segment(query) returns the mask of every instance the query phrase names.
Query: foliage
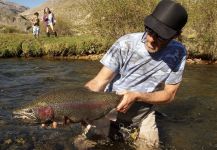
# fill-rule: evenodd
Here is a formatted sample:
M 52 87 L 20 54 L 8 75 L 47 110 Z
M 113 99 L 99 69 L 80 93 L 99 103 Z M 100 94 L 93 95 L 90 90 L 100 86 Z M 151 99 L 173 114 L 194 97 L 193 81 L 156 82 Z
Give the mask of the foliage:
M 196 0 L 192 1 L 188 0 L 178 0 L 187 8 L 189 15 L 189 19 L 188 23 L 186 27 L 186 37 L 184 41 L 187 47 L 190 47 L 189 51 L 191 55 L 191 51 L 196 52 L 197 52 L 197 55 L 193 55 L 193 57 L 199 57 L 203 59 L 212 60 L 217 60 L 217 12 L 216 10 L 217 6 L 217 2 L 216 0 L 212 1 L 206 0 Z
M 43 55 L 42 47 L 40 42 L 38 41 L 40 40 L 29 38 L 31 39 L 25 40 L 22 42 L 22 55 L 20 56 L 29 57 L 39 57 Z
M 0 57 L 7 57 L 20 56 L 20 55 L 22 52 L 22 42 L 23 38 L 22 36 L 18 37 L 17 34 L 9 34 L 11 35 L 5 34 L 0 34 Z
M 87 4 L 83 8 L 92 13 L 90 19 L 91 24 L 88 28 L 95 34 L 97 34 L 107 38 L 111 38 L 115 39 L 127 33 L 134 32 L 144 32 L 144 17 L 152 12 L 153 9 L 160 0 L 153 0 L 149 1 L 143 0 L 87 0 Z M 183 32 L 182 42 L 185 44 L 188 49 L 189 53 L 189 57 L 201 57 L 205 59 L 212 60 L 217 60 L 217 10 L 216 12 L 217 5 L 217 1 L 199 0 L 176 0 L 180 3 L 185 7 L 188 12 L 189 16 L 188 22 Z
M 76 36 L 69 36 L 54 38 L 56 37 L 47 38 L 49 37 L 42 36 L 38 39 L 33 38 L 33 36 L 29 34 L 0 34 L 0 58 L 9 57 L 40 57 L 45 56 L 52 57 L 61 56 L 59 57 L 74 56 L 84 56 L 92 54 L 99 54 L 103 53 L 106 49 L 108 49 L 110 45 L 112 42 L 105 39 L 93 36 L 88 35 Z
M 23 31 L 21 31 L 14 26 L 12 26 L 0 25 L 0 33 L 20 33 Z
M 144 27 L 143 23 L 144 17 L 144 15 L 146 15 L 151 11 L 158 1 L 158 0 L 147 1 L 143 0 L 89 0 L 85 8 L 92 14 L 90 20 L 91 18 L 91 25 L 93 26 L 90 26 L 95 32 L 103 36 L 111 37 L 113 38 L 117 38 L 120 36 L 130 32 L 134 32 L 143 31 Z
M 64 19 L 60 17 L 56 17 L 56 21 L 57 21 L 54 27 L 57 31 L 59 35 L 73 35 L 72 27 L 71 27 L 70 23 L 66 20 L 64 20 Z

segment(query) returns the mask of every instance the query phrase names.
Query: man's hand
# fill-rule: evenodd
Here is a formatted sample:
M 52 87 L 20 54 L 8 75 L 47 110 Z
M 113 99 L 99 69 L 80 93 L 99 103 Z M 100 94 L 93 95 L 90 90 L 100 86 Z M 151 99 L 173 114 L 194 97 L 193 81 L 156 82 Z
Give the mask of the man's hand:
M 117 111 L 121 112 L 126 113 L 127 111 L 135 101 L 139 101 L 151 104 L 165 104 L 171 102 L 174 98 L 177 90 L 180 84 L 181 83 L 176 83 L 178 84 L 166 85 L 165 85 L 163 90 L 157 91 L 150 93 L 143 93 L 139 92 L 125 91 L 120 93 L 116 93 L 119 95 L 123 95 L 123 98 L 119 105 L 117 107 Z
M 124 91 L 125 92 L 117 93 L 119 95 L 123 95 L 123 98 L 117 107 L 117 111 L 121 112 L 126 113 L 127 111 L 137 99 L 139 94 L 140 93 L 136 92 Z
M 116 93 L 119 95 L 123 95 L 123 98 L 119 105 L 117 107 L 117 111 L 121 112 L 126 113 L 127 111 L 135 101 L 139 101 L 151 104 L 165 104 L 171 102 L 174 98 L 177 90 L 180 84 L 181 83 L 176 83 L 178 84 L 170 85 L 165 85 L 164 89 L 160 91 L 156 91 L 151 93 L 143 92 L 145 93 L 140 92 L 136 92 L 126 91 L 120 93 Z

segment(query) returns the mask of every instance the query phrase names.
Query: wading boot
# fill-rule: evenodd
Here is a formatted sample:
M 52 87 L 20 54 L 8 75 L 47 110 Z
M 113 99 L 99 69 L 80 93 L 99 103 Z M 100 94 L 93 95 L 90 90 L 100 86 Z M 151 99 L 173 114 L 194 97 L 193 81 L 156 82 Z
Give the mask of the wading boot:
M 54 35 L 56 38 L 57 36 L 57 32 L 55 30 Z
M 50 33 L 49 32 L 46 33 L 48 38 L 49 36 L 50 38 Z

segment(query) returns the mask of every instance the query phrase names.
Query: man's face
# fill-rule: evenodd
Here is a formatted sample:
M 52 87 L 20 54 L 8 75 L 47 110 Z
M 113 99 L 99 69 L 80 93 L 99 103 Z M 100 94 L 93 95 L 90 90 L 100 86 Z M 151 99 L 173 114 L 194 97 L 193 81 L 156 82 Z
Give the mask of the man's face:
M 165 47 L 171 40 L 172 39 L 163 39 L 157 35 L 154 31 L 149 28 L 146 28 L 146 31 L 147 33 L 145 45 L 147 49 L 150 53 L 154 53 Z

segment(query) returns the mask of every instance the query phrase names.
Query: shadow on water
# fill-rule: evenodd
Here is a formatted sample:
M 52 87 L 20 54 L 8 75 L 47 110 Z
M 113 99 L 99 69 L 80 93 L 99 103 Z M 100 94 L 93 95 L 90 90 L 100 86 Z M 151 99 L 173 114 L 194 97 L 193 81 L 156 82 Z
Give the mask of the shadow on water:
M 0 149 L 43 149 L 50 150 L 75 149 L 75 145 L 73 143 L 75 137 L 81 133 L 81 128 L 80 124 L 73 124 L 67 127 L 55 129 L 45 129 L 36 124 L 27 124 L 11 118 L 11 113 L 13 109 L 21 106 L 31 101 L 46 91 L 52 89 L 56 89 L 68 87 L 74 87 L 81 86 L 90 79 L 94 77 L 101 67 L 98 61 L 68 61 L 64 60 L 60 61 L 54 61 L 38 59 L 23 60 L 21 59 L 2 59 L 0 62 L 0 127 Z M 217 80 L 216 76 L 217 72 L 217 66 L 212 65 L 189 65 L 186 69 L 181 87 L 173 103 L 156 107 L 157 110 L 167 115 L 158 118 L 158 124 L 160 128 L 160 135 L 162 143 L 162 149 L 184 149 L 188 150 L 195 149 L 200 150 L 213 149 L 217 149 L 217 120 L 216 116 L 217 112 L 217 95 L 216 91 L 217 87 Z M 128 145 L 117 143 L 98 143 L 93 149 L 132 149 Z

